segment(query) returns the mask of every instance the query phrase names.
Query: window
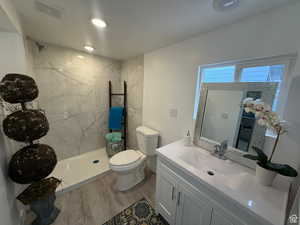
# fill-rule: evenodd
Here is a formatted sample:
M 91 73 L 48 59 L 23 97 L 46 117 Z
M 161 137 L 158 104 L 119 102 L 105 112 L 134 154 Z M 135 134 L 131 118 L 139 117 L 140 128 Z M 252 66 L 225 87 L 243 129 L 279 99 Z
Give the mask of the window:
M 274 100 L 272 107 L 273 111 L 277 111 L 278 107 L 281 85 L 283 80 L 286 68 L 287 63 L 275 63 L 273 62 L 268 64 L 267 60 L 260 60 L 256 63 L 259 66 L 248 66 L 254 64 L 254 62 L 238 62 L 234 64 L 228 65 L 220 65 L 204 67 L 200 67 L 200 72 L 201 80 L 198 86 L 198 92 L 201 86 L 201 83 L 211 83 L 234 82 L 278 82 L 278 85 Z M 195 104 L 195 111 L 197 110 L 198 104 Z M 199 99 L 199 93 L 195 98 Z M 194 113 L 194 119 L 196 116 L 196 111 Z
M 273 111 L 277 111 L 281 116 L 283 113 L 283 108 L 282 106 L 286 96 L 281 96 L 280 93 L 286 93 L 282 88 L 286 85 L 283 85 L 286 79 L 287 70 L 289 67 L 290 63 L 294 61 L 297 55 L 285 55 L 283 56 L 279 56 L 259 59 L 238 61 L 226 63 L 222 63 L 200 66 L 198 75 L 196 92 L 194 110 L 193 119 L 197 118 L 198 105 L 200 97 L 201 83 L 211 83 L 234 82 L 278 82 L 278 87 L 276 91 L 274 101 L 272 107 Z

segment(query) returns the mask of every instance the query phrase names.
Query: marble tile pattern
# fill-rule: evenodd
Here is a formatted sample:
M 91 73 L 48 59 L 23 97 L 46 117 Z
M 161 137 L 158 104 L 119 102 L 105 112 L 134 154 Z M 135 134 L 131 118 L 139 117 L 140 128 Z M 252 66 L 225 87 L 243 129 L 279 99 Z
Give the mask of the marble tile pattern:
M 29 47 L 33 60 L 33 70 L 35 74 L 35 78 L 40 91 L 38 102 L 41 109 L 45 110 L 50 126 L 50 132 L 40 141 L 51 145 L 55 150 L 59 160 L 63 159 L 104 147 L 105 143 L 104 135 L 108 132 L 108 81 L 111 80 L 115 90 L 120 90 L 121 62 L 107 58 L 101 57 L 70 49 L 46 44 L 44 49 L 39 51 L 34 41 L 28 40 Z
M 84 185 L 79 188 L 64 194 L 58 196 L 56 203 L 57 207 L 62 211 L 53 225 L 101 225 L 111 218 L 137 201 L 143 198 L 147 199 L 154 208 L 155 201 L 155 188 L 156 178 L 154 174 L 150 172 L 147 173 L 147 179 L 133 188 L 125 192 L 120 192 L 115 189 L 116 174 L 112 172 L 92 182 Z M 30 212 L 28 212 L 25 223 L 25 225 L 30 225 L 35 216 Z
M 127 60 L 122 63 L 121 72 L 121 79 L 122 83 L 125 79 L 127 81 L 128 89 L 128 144 L 128 148 L 134 149 L 138 149 L 135 128 L 142 125 L 142 117 L 143 95 L 143 91 L 144 69 L 144 56 L 140 56 L 132 59 Z

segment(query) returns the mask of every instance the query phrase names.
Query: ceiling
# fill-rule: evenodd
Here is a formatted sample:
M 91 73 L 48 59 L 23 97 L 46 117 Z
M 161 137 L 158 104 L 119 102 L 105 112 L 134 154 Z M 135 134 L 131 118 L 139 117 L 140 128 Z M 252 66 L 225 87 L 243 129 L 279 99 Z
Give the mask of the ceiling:
M 291 0 L 240 0 L 240 6 L 233 10 L 225 12 L 219 12 L 214 10 L 212 6 L 212 0 L 39 0 L 58 9 L 62 14 L 60 18 L 50 16 L 37 10 L 34 4 L 34 0 L 14 0 L 18 13 L 20 14 L 25 33 L 33 39 L 71 48 L 82 50 L 85 44 L 89 44 L 95 47 L 95 54 L 117 59 L 125 59 L 148 52 L 155 49 L 169 45 L 188 38 L 198 33 L 208 31 L 225 24 L 229 24 L 248 16 L 254 15 L 262 11 L 293 1 Z M 104 29 L 100 29 L 93 26 L 90 22 L 91 17 L 99 17 L 104 19 L 107 23 L 108 27 Z

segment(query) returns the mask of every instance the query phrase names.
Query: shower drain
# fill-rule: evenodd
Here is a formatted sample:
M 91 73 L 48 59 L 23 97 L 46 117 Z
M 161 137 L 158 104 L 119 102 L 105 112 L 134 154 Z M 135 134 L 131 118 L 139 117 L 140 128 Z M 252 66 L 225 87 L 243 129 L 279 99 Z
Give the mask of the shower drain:
M 93 160 L 93 163 L 96 164 L 100 162 L 99 160 Z
M 213 176 L 214 174 L 214 172 L 210 170 L 207 171 L 208 175 Z

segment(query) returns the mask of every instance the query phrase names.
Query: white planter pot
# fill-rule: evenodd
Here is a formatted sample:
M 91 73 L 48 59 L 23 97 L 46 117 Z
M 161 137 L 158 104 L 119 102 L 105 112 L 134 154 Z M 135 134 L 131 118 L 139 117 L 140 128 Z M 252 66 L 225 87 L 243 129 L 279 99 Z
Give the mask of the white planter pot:
M 256 167 L 256 178 L 258 182 L 264 186 L 271 186 L 275 178 L 277 173 L 273 171 L 269 170 L 266 169 L 262 167 L 257 164 Z

